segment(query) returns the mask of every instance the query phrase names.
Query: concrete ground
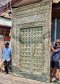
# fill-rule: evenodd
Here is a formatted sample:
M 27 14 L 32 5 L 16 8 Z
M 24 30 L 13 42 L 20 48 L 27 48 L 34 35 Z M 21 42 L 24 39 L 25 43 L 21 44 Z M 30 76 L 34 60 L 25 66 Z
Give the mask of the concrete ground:
M 0 84 L 49 84 L 51 83 L 46 83 L 34 80 L 22 78 L 21 77 L 17 77 L 11 74 L 7 74 L 3 73 L 0 72 Z M 53 84 L 52 82 L 51 84 Z

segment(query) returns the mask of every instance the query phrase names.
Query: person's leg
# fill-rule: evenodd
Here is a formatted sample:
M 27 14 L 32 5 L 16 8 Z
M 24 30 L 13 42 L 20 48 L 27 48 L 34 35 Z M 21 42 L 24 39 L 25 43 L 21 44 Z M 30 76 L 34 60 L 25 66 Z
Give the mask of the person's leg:
M 59 70 L 59 80 L 60 78 L 60 68 Z
M 59 69 L 57 69 L 56 72 L 56 78 L 59 78 Z
M 8 68 L 7 61 L 4 61 L 4 68 L 6 73 L 8 74 Z
M 56 70 L 55 67 L 55 62 L 53 61 L 51 61 L 51 73 L 52 77 L 55 77 Z
M 53 73 L 53 77 L 55 77 L 56 72 L 56 68 L 53 68 L 52 73 Z
M 52 61 L 51 64 L 51 82 L 54 82 L 56 79 L 55 75 L 56 73 L 55 62 L 56 61 Z
M 59 62 L 59 80 L 60 78 L 60 60 Z
M 8 67 L 10 71 L 11 72 L 12 72 L 11 61 L 8 62 Z
M 55 66 L 56 68 L 56 74 L 55 75 L 58 80 L 59 78 L 59 62 L 56 62 Z

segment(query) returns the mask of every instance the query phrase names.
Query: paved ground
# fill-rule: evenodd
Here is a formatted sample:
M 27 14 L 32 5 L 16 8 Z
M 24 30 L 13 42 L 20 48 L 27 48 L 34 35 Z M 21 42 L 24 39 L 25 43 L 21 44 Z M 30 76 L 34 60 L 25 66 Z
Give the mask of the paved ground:
M 4 73 L 1 73 L 0 71 L 0 84 L 48 84 L 46 83 L 42 82 L 29 79 L 22 78 L 11 75 L 13 74 L 8 74 L 8 75 Z M 47 83 L 49 84 L 51 83 Z

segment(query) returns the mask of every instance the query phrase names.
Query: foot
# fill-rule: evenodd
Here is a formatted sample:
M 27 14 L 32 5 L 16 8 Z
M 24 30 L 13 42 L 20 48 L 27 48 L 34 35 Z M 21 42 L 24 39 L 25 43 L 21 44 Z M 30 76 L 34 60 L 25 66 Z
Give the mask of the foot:
M 52 77 L 52 82 L 55 82 L 56 80 L 55 76 L 53 79 Z
M 52 82 L 58 82 L 59 80 L 59 78 L 52 78 Z

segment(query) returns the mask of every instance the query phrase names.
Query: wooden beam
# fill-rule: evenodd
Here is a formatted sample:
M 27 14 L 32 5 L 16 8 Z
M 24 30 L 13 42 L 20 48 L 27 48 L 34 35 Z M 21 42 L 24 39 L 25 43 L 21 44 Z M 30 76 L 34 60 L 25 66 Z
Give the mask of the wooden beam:
M 7 10 L 7 5 L 8 3 L 8 9 L 10 5 L 10 2 L 9 2 L 6 4 L 2 7 L 0 7 L 0 15 Z M 12 4 L 19 2 L 17 1 L 22 1 L 20 0 L 11 0 L 11 5 L 14 5 Z
M 53 7 L 52 10 L 52 16 L 53 18 L 58 17 L 60 17 L 60 2 L 56 4 L 54 3 L 52 7 Z

